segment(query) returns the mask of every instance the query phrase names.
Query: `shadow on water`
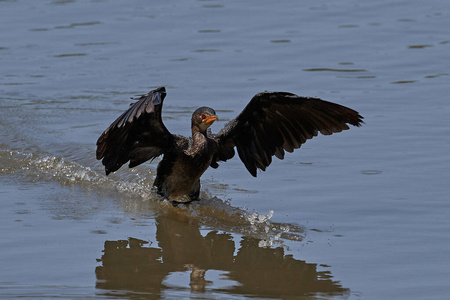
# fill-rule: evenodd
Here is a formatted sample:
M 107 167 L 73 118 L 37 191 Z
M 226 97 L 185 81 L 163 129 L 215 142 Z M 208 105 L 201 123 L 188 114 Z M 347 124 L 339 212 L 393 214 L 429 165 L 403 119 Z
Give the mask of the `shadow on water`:
M 156 217 L 157 232 L 156 233 L 157 247 L 151 247 L 148 242 L 133 238 L 127 240 L 105 241 L 101 264 L 95 271 L 97 280 L 96 287 L 104 291 L 104 295 L 130 298 L 147 295 L 160 296 L 167 290 L 175 290 L 193 293 L 216 293 L 232 295 L 243 295 L 255 297 L 283 298 L 290 297 L 314 298 L 318 295 L 327 296 L 347 295 L 349 290 L 341 286 L 339 282 L 333 281 L 330 272 L 316 270 L 318 265 L 295 259 L 290 255 L 286 255 L 283 247 L 273 248 L 260 246 L 261 239 L 243 236 L 237 248 L 230 233 L 208 232 L 204 237 L 200 231 L 200 224 L 187 216 L 173 213 Z
M 105 240 L 103 254 L 95 271 L 99 293 L 107 297 L 137 298 L 158 297 L 167 292 L 171 295 L 179 293 L 197 293 L 218 296 L 240 297 L 244 296 L 278 298 L 310 298 L 338 296 L 348 296 L 349 290 L 333 279 L 329 270 L 320 271 L 317 264 L 301 261 L 286 253 L 285 240 L 302 241 L 306 234 L 305 229 L 297 224 L 271 222 L 272 210 L 266 215 L 235 207 L 218 198 L 202 193 L 201 200 L 188 205 L 174 206 L 150 191 L 151 175 L 137 168 L 130 177 L 106 177 L 84 165 L 53 156 L 19 151 L 0 150 L 0 164 L 2 172 L 26 182 L 56 182 L 62 185 L 79 187 L 98 194 L 100 198 L 111 197 L 120 209 L 128 214 L 141 216 L 155 221 L 157 247 L 142 239 L 130 238 L 126 240 Z M 50 210 L 56 210 L 58 215 L 76 217 L 93 208 L 91 204 L 80 202 L 74 207 L 67 207 L 55 200 Z

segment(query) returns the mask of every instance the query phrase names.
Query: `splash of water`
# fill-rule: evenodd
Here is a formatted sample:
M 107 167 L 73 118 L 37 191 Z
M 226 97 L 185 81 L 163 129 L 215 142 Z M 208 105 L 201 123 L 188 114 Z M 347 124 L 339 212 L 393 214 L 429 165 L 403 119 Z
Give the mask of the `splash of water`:
M 68 161 L 64 158 L 46 155 L 41 156 L 34 153 L 27 153 L 19 151 L 12 151 L 0 150 L 0 170 L 5 174 L 19 174 L 26 177 L 30 182 L 47 181 L 59 182 L 64 185 L 80 185 L 90 189 L 102 189 L 106 191 L 114 189 L 128 198 L 136 197 L 146 201 L 154 201 L 157 209 L 161 214 L 169 211 L 195 219 L 203 226 L 207 228 L 224 230 L 254 237 L 261 239 L 260 247 L 269 247 L 282 243 L 282 239 L 297 240 L 302 240 L 304 236 L 304 228 L 291 224 L 283 224 L 270 221 L 275 212 L 271 210 L 266 214 L 261 214 L 255 211 L 249 212 L 244 208 L 233 207 L 228 201 L 224 201 L 216 197 L 209 196 L 206 192 L 202 192 L 200 201 L 196 201 L 188 205 L 181 205 L 175 207 L 152 191 L 151 185 L 148 181 L 148 174 L 142 174 L 134 169 L 131 180 L 126 180 L 107 177 L 88 167 L 75 162 Z

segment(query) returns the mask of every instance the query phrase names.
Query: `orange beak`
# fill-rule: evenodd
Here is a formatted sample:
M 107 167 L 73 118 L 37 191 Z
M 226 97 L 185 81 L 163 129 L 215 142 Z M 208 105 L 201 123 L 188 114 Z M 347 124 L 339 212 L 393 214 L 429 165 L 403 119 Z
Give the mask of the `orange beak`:
M 217 120 L 218 120 L 218 117 L 213 115 L 209 115 L 211 116 L 208 116 L 204 119 L 201 121 L 205 124 L 209 126 L 210 125 Z

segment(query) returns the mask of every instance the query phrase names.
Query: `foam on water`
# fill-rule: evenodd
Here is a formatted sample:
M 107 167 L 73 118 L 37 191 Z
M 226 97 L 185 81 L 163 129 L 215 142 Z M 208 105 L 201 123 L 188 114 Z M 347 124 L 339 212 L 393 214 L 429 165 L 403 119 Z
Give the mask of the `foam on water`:
M 60 157 L 41 155 L 14 150 L 1 150 L 0 155 L 0 169 L 2 174 L 17 175 L 24 178 L 29 182 L 50 181 L 57 182 L 63 185 L 76 185 L 105 192 L 113 190 L 118 192 L 124 197 L 129 198 L 133 201 L 149 201 L 155 204 L 152 208 L 161 214 L 173 214 L 194 219 L 206 228 L 224 230 L 254 237 L 261 239 L 261 246 L 266 247 L 282 243 L 281 239 L 302 240 L 304 236 L 304 229 L 293 224 L 283 224 L 270 221 L 275 212 L 271 210 L 266 214 L 261 214 L 255 211 L 250 212 L 244 208 L 233 207 L 229 202 L 213 197 L 202 191 L 200 199 L 187 205 L 181 204 L 176 207 L 152 191 L 151 184 L 148 179 L 148 173 L 144 173 L 140 170 L 133 170 L 131 179 L 125 179 L 114 177 L 107 177 L 88 167 L 75 162 L 72 162 Z M 140 206 L 135 206 L 138 211 Z
M 0 151 L 1 172 L 9 174 L 16 173 L 26 177 L 32 182 L 45 181 L 55 181 L 64 184 L 75 184 L 86 185 L 90 187 L 116 188 L 120 192 L 127 193 L 131 193 L 135 195 L 139 195 L 144 198 L 151 194 L 147 187 L 140 182 L 135 182 L 117 181 L 102 175 L 88 167 L 79 164 L 75 162 L 71 162 L 59 157 L 51 156 L 40 156 L 33 153 L 27 153 L 19 151 Z

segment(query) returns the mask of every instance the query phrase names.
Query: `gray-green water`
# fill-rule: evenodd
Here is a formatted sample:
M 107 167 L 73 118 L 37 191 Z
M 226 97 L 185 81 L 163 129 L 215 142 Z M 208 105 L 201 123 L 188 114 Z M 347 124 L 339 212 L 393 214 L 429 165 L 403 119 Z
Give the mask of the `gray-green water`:
M 450 112 L 450 3 L 446 1 L 164 1 L 0 1 L 0 298 L 162 298 L 229 299 L 256 298 L 446 299 L 450 277 L 450 201 L 450 126 L 448 120 Z M 276 159 L 268 169 L 253 179 L 237 157 L 203 175 L 203 200 L 188 207 L 174 208 L 159 200 L 149 191 L 157 161 L 130 170 L 125 168 L 105 178 L 101 163 L 95 160 L 95 143 L 99 135 L 130 103 L 129 97 L 165 85 L 168 91 L 163 112 L 165 124 L 171 132 L 188 136 L 191 112 L 203 104 L 213 107 L 221 118 L 211 129 L 216 132 L 237 115 L 255 93 L 265 90 L 292 92 L 303 96 L 315 96 L 354 108 L 364 116 L 367 125 L 328 137 L 318 136 L 282 161 Z

